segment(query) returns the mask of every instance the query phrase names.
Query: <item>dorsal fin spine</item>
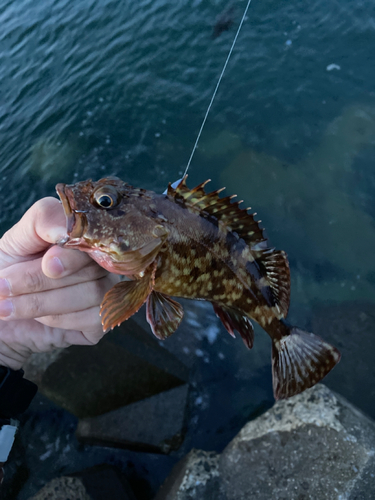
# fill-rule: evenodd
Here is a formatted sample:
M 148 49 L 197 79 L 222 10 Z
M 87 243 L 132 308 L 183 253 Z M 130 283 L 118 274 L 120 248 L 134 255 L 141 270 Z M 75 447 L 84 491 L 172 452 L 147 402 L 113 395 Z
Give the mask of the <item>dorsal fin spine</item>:
M 207 217 L 214 216 L 216 220 L 221 220 L 221 227 L 226 227 L 230 230 L 237 233 L 239 237 L 243 239 L 251 248 L 261 243 L 265 244 L 266 240 L 263 235 L 263 231 L 258 222 L 254 218 L 256 213 L 250 214 L 247 209 L 241 209 L 239 206 L 243 201 L 232 201 L 238 195 L 231 195 L 221 198 L 218 196 L 224 189 L 224 187 L 209 193 L 204 192 L 204 187 L 208 181 L 202 183 L 190 190 L 186 185 L 186 180 L 187 176 L 185 176 L 174 190 L 171 186 L 167 193 L 172 195 L 178 203 L 183 202 L 187 208 L 198 209 L 202 217 Z

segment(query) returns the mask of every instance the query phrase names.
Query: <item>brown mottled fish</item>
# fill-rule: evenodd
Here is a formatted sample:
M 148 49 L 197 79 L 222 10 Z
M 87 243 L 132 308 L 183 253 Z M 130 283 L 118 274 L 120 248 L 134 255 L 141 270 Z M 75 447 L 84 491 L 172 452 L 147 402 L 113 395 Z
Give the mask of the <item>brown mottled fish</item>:
M 237 330 L 249 349 L 253 346 L 253 328 L 250 318 L 259 323 L 272 339 L 272 365 L 274 394 L 276 399 L 286 398 L 299 393 L 320 381 L 339 362 L 340 356 L 338 350 L 314 334 L 289 325 L 285 320 L 288 312 L 290 296 L 290 276 L 288 260 L 285 252 L 269 248 L 259 225 L 248 211 L 239 208 L 239 202 L 233 202 L 233 196 L 219 198 L 219 190 L 209 193 L 204 190 L 205 182 L 190 190 L 184 178 L 175 189 L 170 184 L 166 194 L 160 195 L 150 191 L 135 188 L 117 178 L 110 177 L 94 182 L 90 180 L 70 185 L 58 184 L 56 188 L 67 217 L 67 238 L 60 244 L 87 252 L 103 267 L 111 272 L 127 276 L 127 280 L 119 282 L 105 296 L 101 306 L 102 325 L 105 331 L 120 324 L 131 316 L 146 302 L 147 319 L 156 337 L 164 340 L 178 328 L 183 316 L 183 308 L 171 296 L 211 301 L 215 312 L 231 335 Z

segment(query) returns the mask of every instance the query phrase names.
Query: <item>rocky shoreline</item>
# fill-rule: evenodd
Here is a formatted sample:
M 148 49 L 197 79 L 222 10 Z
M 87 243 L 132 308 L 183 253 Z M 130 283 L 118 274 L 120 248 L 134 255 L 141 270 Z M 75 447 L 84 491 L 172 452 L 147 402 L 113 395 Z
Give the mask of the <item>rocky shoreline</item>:
M 320 383 L 305 392 L 288 400 L 280 401 L 264 414 L 246 424 L 238 434 L 221 453 L 193 449 L 176 465 L 156 496 L 154 500 L 276 500 L 367 500 L 375 496 L 375 423 L 346 400 Z M 93 472 L 87 471 L 72 477 L 63 477 L 52 481 L 30 500 L 66 500 L 68 494 L 71 500 L 97 500 L 109 497 L 92 490 Z M 109 470 L 102 477 L 103 481 L 110 481 L 108 488 L 117 486 L 116 500 L 143 500 Z
M 193 500 L 198 499 L 233 500 L 287 499 L 292 500 L 326 500 L 338 499 L 357 500 L 375 498 L 375 423 L 340 396 L 330 390 L 321 383 L 309 390 L 288 400 L 278 402 L 269 411 L 247 424 L 219 455 L 194 449 L 176 466 L 154 500 Z

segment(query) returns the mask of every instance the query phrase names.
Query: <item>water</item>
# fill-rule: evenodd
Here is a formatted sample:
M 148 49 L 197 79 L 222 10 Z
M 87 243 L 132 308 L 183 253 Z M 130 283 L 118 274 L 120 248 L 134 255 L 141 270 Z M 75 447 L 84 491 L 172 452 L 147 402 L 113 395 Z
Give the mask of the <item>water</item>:
M 372 0 L 276 2 L 254 0 L 210 114 L 189 173 L 189 186 L 211 177 L 213 189 L 227 184 L 229 194 L 236 192 L 259 213 L 273 245 L 288 251 L 292 270 L 292 316 L 301 326 L 314 328 L 332 303 L 342 307 L 343 318 L 355 302 L 357 310 L 365 300 L 369 309 L 375 300 L 374 230 L 375 68 L 373 53 L 375 38 L 375 19 Z M 54 184 L 114 174 L 135 185 L 163 192 L 168 182 L 178 179 L 184 170 L 203 117 L 235 33 L 235 28 L 212 41 L 212 28 L 217 16 L 229 5 L 226 1 L 106 0 L 21 0 L 0 5 L 0 60 L 1 200 L 0 230 L 5 231 L 40 197 L 54 194 Z M 219 351 L 236 360 L 227 376 L 239 381 L 237 398 L 241 398 L 250 373 L 259 381 L 265 407 L 272 402 L 269 377 L 263 377 L 265 365 L 269 370 L 269 347 L 248 354 L 248 371 L 241 345 L 198 339 L 189 355 L 206 383 L 197 397 L 214 391 Z M 351 372 L 350 363 L 359 365 L 364 349 L 359 338 L 356 360 L 349 351 L 328 383 L 374 417 L 373 392 L 369 395 L 359 372 L 350 390 L 341 382 L 339 369 Z M 191 444 L 217 450 L 225 444 L 212 430 L 216 401 L 195 426 L 202 434 Z M 182 356 L 183 338 L 169 342 L 167 347 Z M 237 27 L 247 2 L 238 0 L 235 4 Z M 195 354 L 197 348 L 212 354 L 211 364 Z M 234 434 L 244 421 L 230 417 Z M 345 334 L 335 333 L 345 351 Z M 230 394 L 237 385 L 229 382 L 223 385 Z M 329 325 L 324 324 L 320 332 L 327 338 Z M 374 341 L 367 331 L 365 346 Z

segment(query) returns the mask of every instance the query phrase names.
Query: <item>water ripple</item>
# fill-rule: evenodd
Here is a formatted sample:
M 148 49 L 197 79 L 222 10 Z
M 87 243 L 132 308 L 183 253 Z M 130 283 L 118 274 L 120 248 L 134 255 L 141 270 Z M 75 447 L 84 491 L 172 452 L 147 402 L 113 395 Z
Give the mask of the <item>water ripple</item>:
M 22 200 L 31 199 L 24 194 L 32 191 L 36 197 L 52 192 L 54 179 L 65 180 L 75 172 L 79 177 L 90 168 L 93 178 L 103 174 L 103 167 L 139 182 L 157 186 L 156 173 L 173 178 L 186 160 L 229 48 L 234 32 L 224 33 L 215 40 L 211 40 L 212 26 L 225 3 L 197 1 L 189 3 L 146 0 L 139 1 L 89 0 L 78 2 L 71 0 L 24 0 L 3 3 L 0 9 L 0 19 L 3 29 L 0 35 L 0 126 L 3 138 L 0 156 L 1 174 L 7 176 L 7 190 L 14 189 Z M 252 5 L 210 115 L 206 132 L 222 127 L 232 130 L 250 144 L 282 157 L 284 153 L 277 138 L 277 129 L 299 119 L 294 138 L 301 146 L 301 151 L 319 139 L 319 131 L 338 113 L 346 99 L 352 101 L 370 92 L 374 74 L 371 51 L 375 23 L 370 0 L 331 2 L 306 0 L 297 4 L 261 3 Z M 21 202 L 15 211 L 5 208 L 0 222 L 6 227 L 26 209 L 26 202 Z M 65 144 L 64 156 L 71 162 L 68 168 L 66 159 L 57 160 L 58 143 Z M 342 71 L 327 73 L 325 68 L 332 63 L 340 64 Z M 57 171 L 46 176 L 44 162 Z M 56 162 L 50 165 L 46 156 L 49 150 Z M 316 127 L 305 127 L 313 115 Z M 236 6 L 238 16 L 243 6 L 243 1 Z M 16 179 L 25 174 L 21 187 Z

